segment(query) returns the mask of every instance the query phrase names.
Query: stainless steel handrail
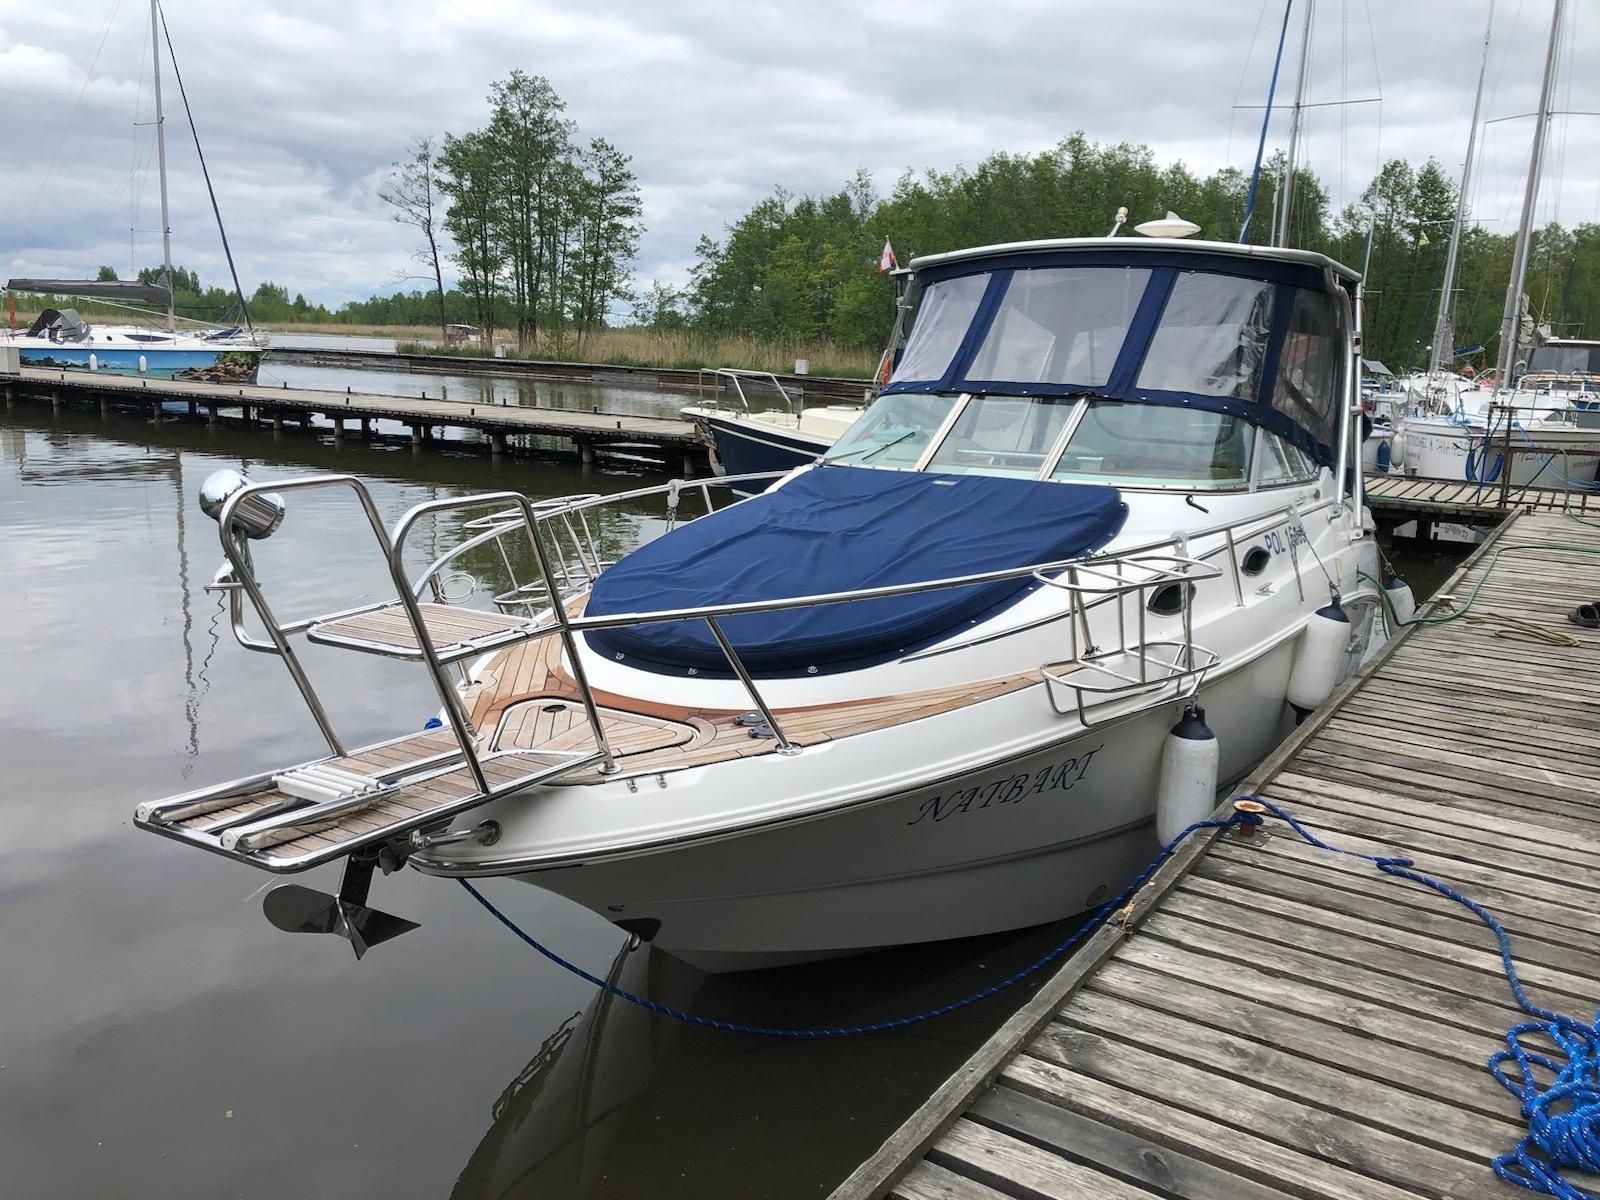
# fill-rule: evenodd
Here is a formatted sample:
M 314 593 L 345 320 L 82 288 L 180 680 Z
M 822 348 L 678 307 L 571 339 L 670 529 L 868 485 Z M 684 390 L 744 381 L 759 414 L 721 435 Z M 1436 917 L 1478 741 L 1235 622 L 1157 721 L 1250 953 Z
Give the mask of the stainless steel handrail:
M 566 611 L 564 599 L 555 581 L 547 549 L 538 531 L 539 520 L 534 506 L 525 495 L 515 492 L 501 492 L 438 499 L 414 506 L 397 521 L 389 556 L 390 566 L 408 609 L 415 611 L 417 601 L 409 588 L 403 565 L 404 540 L 423 516 L 458 509 L 508 503 L 520 509 L 547 593 L 551 598 L 551 613 L 564 646 L 595 739 L 602 756 L 602 773 L 612 773 L 617 770 L 614 753 L 607 738 L 573 637 L 571 619 Z M 427 632 L 418 615 L 418 636 L 431 666 L 439 667 Z M 459 696 L 452 687 L 451 693 L 459 705 Z M 536 631 L 536 637 L 551 631 L 547 629 Z
M 696 386 L 697 392 L 704 388 L 704 378 L 708 375 L 717 379 L 727 379 L 732 383 L 742 409 L 747 413 L 752 411 L 741 382 L 742 379 L 767 379 L 783 399 L 791 414 L 798 416 L 804 406 L 803 392 L 796 398 L 783 384 L 773 372 L 730 368 L 702 368 L 697 371 Z M 726 390 L 719 385 L 716 390 L 720 392 Z

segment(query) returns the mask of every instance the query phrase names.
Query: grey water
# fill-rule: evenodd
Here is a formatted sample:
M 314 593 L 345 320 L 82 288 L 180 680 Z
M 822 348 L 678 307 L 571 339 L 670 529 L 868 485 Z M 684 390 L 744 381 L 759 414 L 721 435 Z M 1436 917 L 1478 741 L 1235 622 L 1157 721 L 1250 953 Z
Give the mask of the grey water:
M 132 829 L 135 803 L 302 760 L 318 752 L 317 734 L 276 659 L 239 649 L 206 585 L 221 558 L 215 527 L 193 503 L 201 479 L 224 465 L 263 479 L 331 470 L 366 480 L 386 521 L 421 500 L 502 487 L 543 496 L 638 488 L 667 478 L 618 463 L 584 469 L 559 457 L 490 457 L 481 446 L 456 441 L 415 450 L 403 441 L 332 440 L 327 431 L 255 430 L 63 411 L 24 402 L 0 416 L 0 659 L 6 666 L 0 697 L 0 948 L 0 1197 L 263 1197 L 824 1197 L 1031 992 L 1033 980 L 962 1012 L 900 1032 L 852 1039 L 787 1041 L 687 1027 L 601 995 L 527 949 L 452 883 L 404 872 L 374 881 L 372 904 L 421 925 L 357 963 L 342 939 L 278 933 L 259 912 L 268 875 Z M 486 894 L 560 954 L 639 993 L 696 1013 L 768 1026 L 835 1026 L 900 1016 L 979 990 L 1033 961 L 1069 933 L 1071 924 L 739 977 L 705 977 L 647 948 L 626 954 L 621 934 L 594 915 L 519 883 L 488 880 Z M 377 599 L 385 582 L 366 529 L 345 502 L 296 493 L 282 531 L 258 548 L 257 566 L 283 619 Z M 354 743 L 417 729 L 438 704 L 416 666 L 310 647 L 306 662 L 342 732 Z M 604 532 L 624 547 L 660 528 L 656 509 L 628 507 Z M 334 891 L 335 867 L 296 880 Z M 589 388 L 585 401 L 608 406 L 624 398 Z M 424 537 L 412 565 L 436 552 Z
M 959 1014 L 896 1034 L 831 1041 L 783 1041 L 690 1028 L 608 999 L 528 951 L 452 883 L 404 872 L 374 881 L 372 903 L 421 927 L 356 961 L 342 939 L 279 933 L 260 915 L 261 892 L 274 878 L 133 829 L 135 803 L 303 760 L 319 752 L 318 736 L 277 659 L 238 648 L 206 584 L 221 559 L 216 528 L 194 505 L 200 480 L 224 465 L 263 479 L 319 471 L 353 472 L 367 482 L 386 521 L 420 500 L 508 486 L 539 496 L 643 487 L 666 477 L 537 457 L 490 458 L 481 446 L 453 442 L 424 449 L 307 431 L 271 432 L 78 412 L 22 402 L 0 416 L 0 660 L 6 664 L 0 699 L 0 948 L 0 1196 L 35 1197 L 808 1197 L 825 1195 L 1029 993 L 1025 985 Z M 522 884 L 488 880 L 486 894 L 527 928 L 581 966 L 681 1009 L 750 1023 L 810 1028 L 900 1016 L 977 990 L 1029 962 L 1062 937 L 1065 926 L 736 978 L 706 978 L 645 948 L 618 961 L 623 937 L 600 918 Z M 375 599 L 384 577 L 352 504 L 295 493 L 283 529 L 257 550 L 257 566 L 283 619 Z M 306 663 L 342 733 L 355 743 L 419 728 L 438 704 L 416 666 L 311 647 Z M 634 508 L 605 531 L 624 543 L 658 528 L 654 509 Z M 295 880 L 335 891 L 332 866 Z

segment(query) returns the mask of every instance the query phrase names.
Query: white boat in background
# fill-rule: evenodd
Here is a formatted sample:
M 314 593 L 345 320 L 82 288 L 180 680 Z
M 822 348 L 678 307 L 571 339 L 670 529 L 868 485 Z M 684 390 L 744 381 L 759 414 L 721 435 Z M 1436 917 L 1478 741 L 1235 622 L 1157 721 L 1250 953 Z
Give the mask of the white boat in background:
M 1501 323 L 1499 352 L 1493 387 L 1468 386 L 1460 377 L 1440 370 L 1444 349 L 1453 345 L 1449 311 L 1479 113 L 1475 103 L 1466 163 L 1441 296 L 1441 308 L 1427 378 L 1413 391 L 1414 403 L 1395 422 L 1387 454 L 1392 467 L 1422 477 L 1488 484 L 1507 481 L 1513 486 L 1533 485 L 1561 490 L 1596 489 L 1600 452 L 1600 422 L 1589 416 L 1587 369 L 1593 364 L 1585 342 L 1552 343 L 1533 349 L 1526 364 L 1517 360 L 1524 323 L 1524 288 L 1557 63 L 1562 5 L 1558 0 L 1553 16 L 1520 221 Z M 1477 95 L 1481 102 L 1484 72 L 1481 65 Z M 1487 65 L 1488 35 L 1486 31 L 1483 64 Z
M 710 493 L 738 477 L 535 505 L 513 492 L 420 504 L 386 531 L 359 480 L 343 475 L 250 484 L 229 472 L 204 489 L 229 561 L 214 585 L 230 599 L 240 640 L 281 656 L 323 732 L 327 748 L 296 765 L 137 808 L 139 827 L 274 872 L 348 860 L 338 897 L 290 885 L 269 895 L 268 913 L 281 928 L 343 932 L 358 949 L 410 927 L 365 905 L 374 865 L 458 878 L 509 877 L 552 891 L 705 970 L 736 970 L 1026 926 L 1079 913 L 1111 897 L 1168 837 L 1202 814 L 1383 641 L 1378 561 L 1356 461 L 1359 276 L 1317 253 L 1226 243 L 1092 238 L 989 246 L 917 259 L 908 270 L 920 301 L 892 380 L 820 462 L 789 473 L 761 495 L 718 509 Z M 303 621 L 276 618 L 249 559 L 248 542 L 276 530 L 290 491 L 350 488 L 375 528 L 398 594 L 391 600 Z M 298 662 L 292 638 L 423 663 L 440 695 L 442 727 L 357 749 L 341 741 Z M 661 535 L 608 566 L 590 532 L 608 506 L 634 513 L 652 495 L 667 506 Z M 419 522 L 459 530 L 460 542 L 414 573 L 405 557 Z M 468 572 L 481 602 L 460 604 Z M 247 601 L 266 637 L 245 630 Z
M 164 24 L 157 0 L 151 0 L 152 71 L 163 248 L 164 275 L 156 282 L 91 279 L 15 278 L 6 281 L 4 292 L 110 301 L 122 306 L 146 302 L 164 307 L 164 322 L 89 324 L 72 308 L 45 307 L 26 329 L 0 329 L 0 346 L 15 347 L 23 367 L 76 372 L 93 372 L 224 383 L 252 383 L 268 346 L 267 334 L 251 329 L 241 295 L 237 305 L 245 320 L 244 326 L 220 326 L 185 320 L 186 330 L 180 333 L 174 307 L 171 239 L 161 85 L 160 34 Z
M 782 473 L 817 460 L 863 414 L 864 404 L 805 405 L 804 396 L 785 387 L 773 373 L 724 368 L 700 372 L 703 383 L 708 377 L 715 387 L 714 396 L 681 410 L 680 415 L 692 421 L 708 450 L 713 470 L 719 475 L 746 475 Z M 763 489 L 768 481 L 756 481 L 736 489 L 736 494 L 747 495 Z M 776 401 L 778 407 L 756 408 L 751 399 Z
M 169 331 L 146 325 L 103 325 L 87 323 L 73 308 L 44 310 L 24 331 L 0 331 L 0 346 L 16 347 L 21 366 L 73 372 L 91 372 L 222 383 L 253 383 L 268 345 L 266 335 L 234 327 L 187 332 Z M 11 280 L 6 287 L 20 291 L 51 291 L 82 296 L 89 281 L 55 281 Z M 165 289 L 153 288 L 149 292 L 171 297 Z

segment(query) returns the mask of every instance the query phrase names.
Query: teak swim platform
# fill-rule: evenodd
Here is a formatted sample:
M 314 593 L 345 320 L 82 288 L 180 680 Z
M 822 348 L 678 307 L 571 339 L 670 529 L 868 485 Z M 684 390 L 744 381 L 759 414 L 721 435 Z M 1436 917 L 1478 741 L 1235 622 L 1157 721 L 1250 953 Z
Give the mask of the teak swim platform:
M 1509 1200 L 1529 1193 L 1501 1181 L 1488 1165 L 1528 1132 L 1516 1102 L 1484 1069 L 1508 1027 L 1528 1019 L 1511 998 L 1493 936 L 1464 909 L 1429 890 L 1377 873 L 1369 863 L 1313 847 L 1271 819 L 1264 838 L 1193 834 L 1130 901 L 833 1193 L 833 1200 L 997 1200 L 1006 1197 L 1370 1200 L 1423 1196 Z M 1600 554 L 1562 552 L 1554 544 L 1600 548 L 1600 523 L 1541 513 L 1513 515 L 1443 590 L 1458 596 L 1487 569 L 1472 621 L 1411 625 L 1304 725 L 1243 787 L 1282 807 L 1330 844 L 1369 855 L 1400 855 L 1489 908 L 1508 930 L 1523 982 L 1534 1002 L 1587 1022 L 1596 1007 L 1600 922 L 1600 708 L 1600 633 L 1569 625 L 1565 613 L 1600 596 Z M 1507 640 L 1496 610 L 1570 633 L 1577 646 Z

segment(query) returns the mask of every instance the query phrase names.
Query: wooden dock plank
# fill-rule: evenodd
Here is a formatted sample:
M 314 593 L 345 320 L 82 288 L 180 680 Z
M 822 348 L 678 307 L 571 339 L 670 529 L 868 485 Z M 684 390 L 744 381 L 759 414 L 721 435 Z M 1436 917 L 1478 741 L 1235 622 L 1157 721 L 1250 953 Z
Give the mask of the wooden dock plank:
M 899 1176 L 951 1198 L 971 1183 L 1011 1196 L 1039 1195 L 1040 1164 L 974 1138 L 977 1125 L 1100 1177 L 1072 1195 L 1108 1194 L 1112 1182 L 1175 1197 L 1290 1195 L 1315 1200 L 1413 1196 L 1508 1200 L 1519 1194 L 1488 1169 L 1526 1130 L 1517 1104 L 1483 1069 L 1509 1026 L 1527 1018 L 1508 990 L 1495 939 L 1472 914 L 1429 889 L 1376 871 L 1371 862 L 1317 848 L 1270 819 L 1265 838 L 1192 837 L 1074 957 L 834 1193 L 834 1200 L 869 1200 L 889 1194 Z M 1458 888 L 1496 913 L 1511 938 L 1524 984 L 1537 1002 L 1585 1019 L 1595 1008 L 1600 951 L 1600 634 L 1571 627 L 1564 612 L 1600 596 L 1600 558 L 1553 548 L 1558 544 L 1600 548 L 1600 529 L 1557 512 L 1519 513 L 1504 522 L 1444 589 L 1462 603 L 1482 577 L 1471 619 L 1409 627 L 1301 727 L 1242 787 L 1283 807 L 1320 838 L 1357 854 L 1410 857 L 1421 872 Z M 1372 488 L 1402 504 L 1498 503 L 1497 488 L 1386 478 Z M 1577 638 L 1577 646 L 1507 640 L 1504 613 Z M 1561 494 L 1532 489 L 1520 498 L 1526 506 L 1566 503 Z

